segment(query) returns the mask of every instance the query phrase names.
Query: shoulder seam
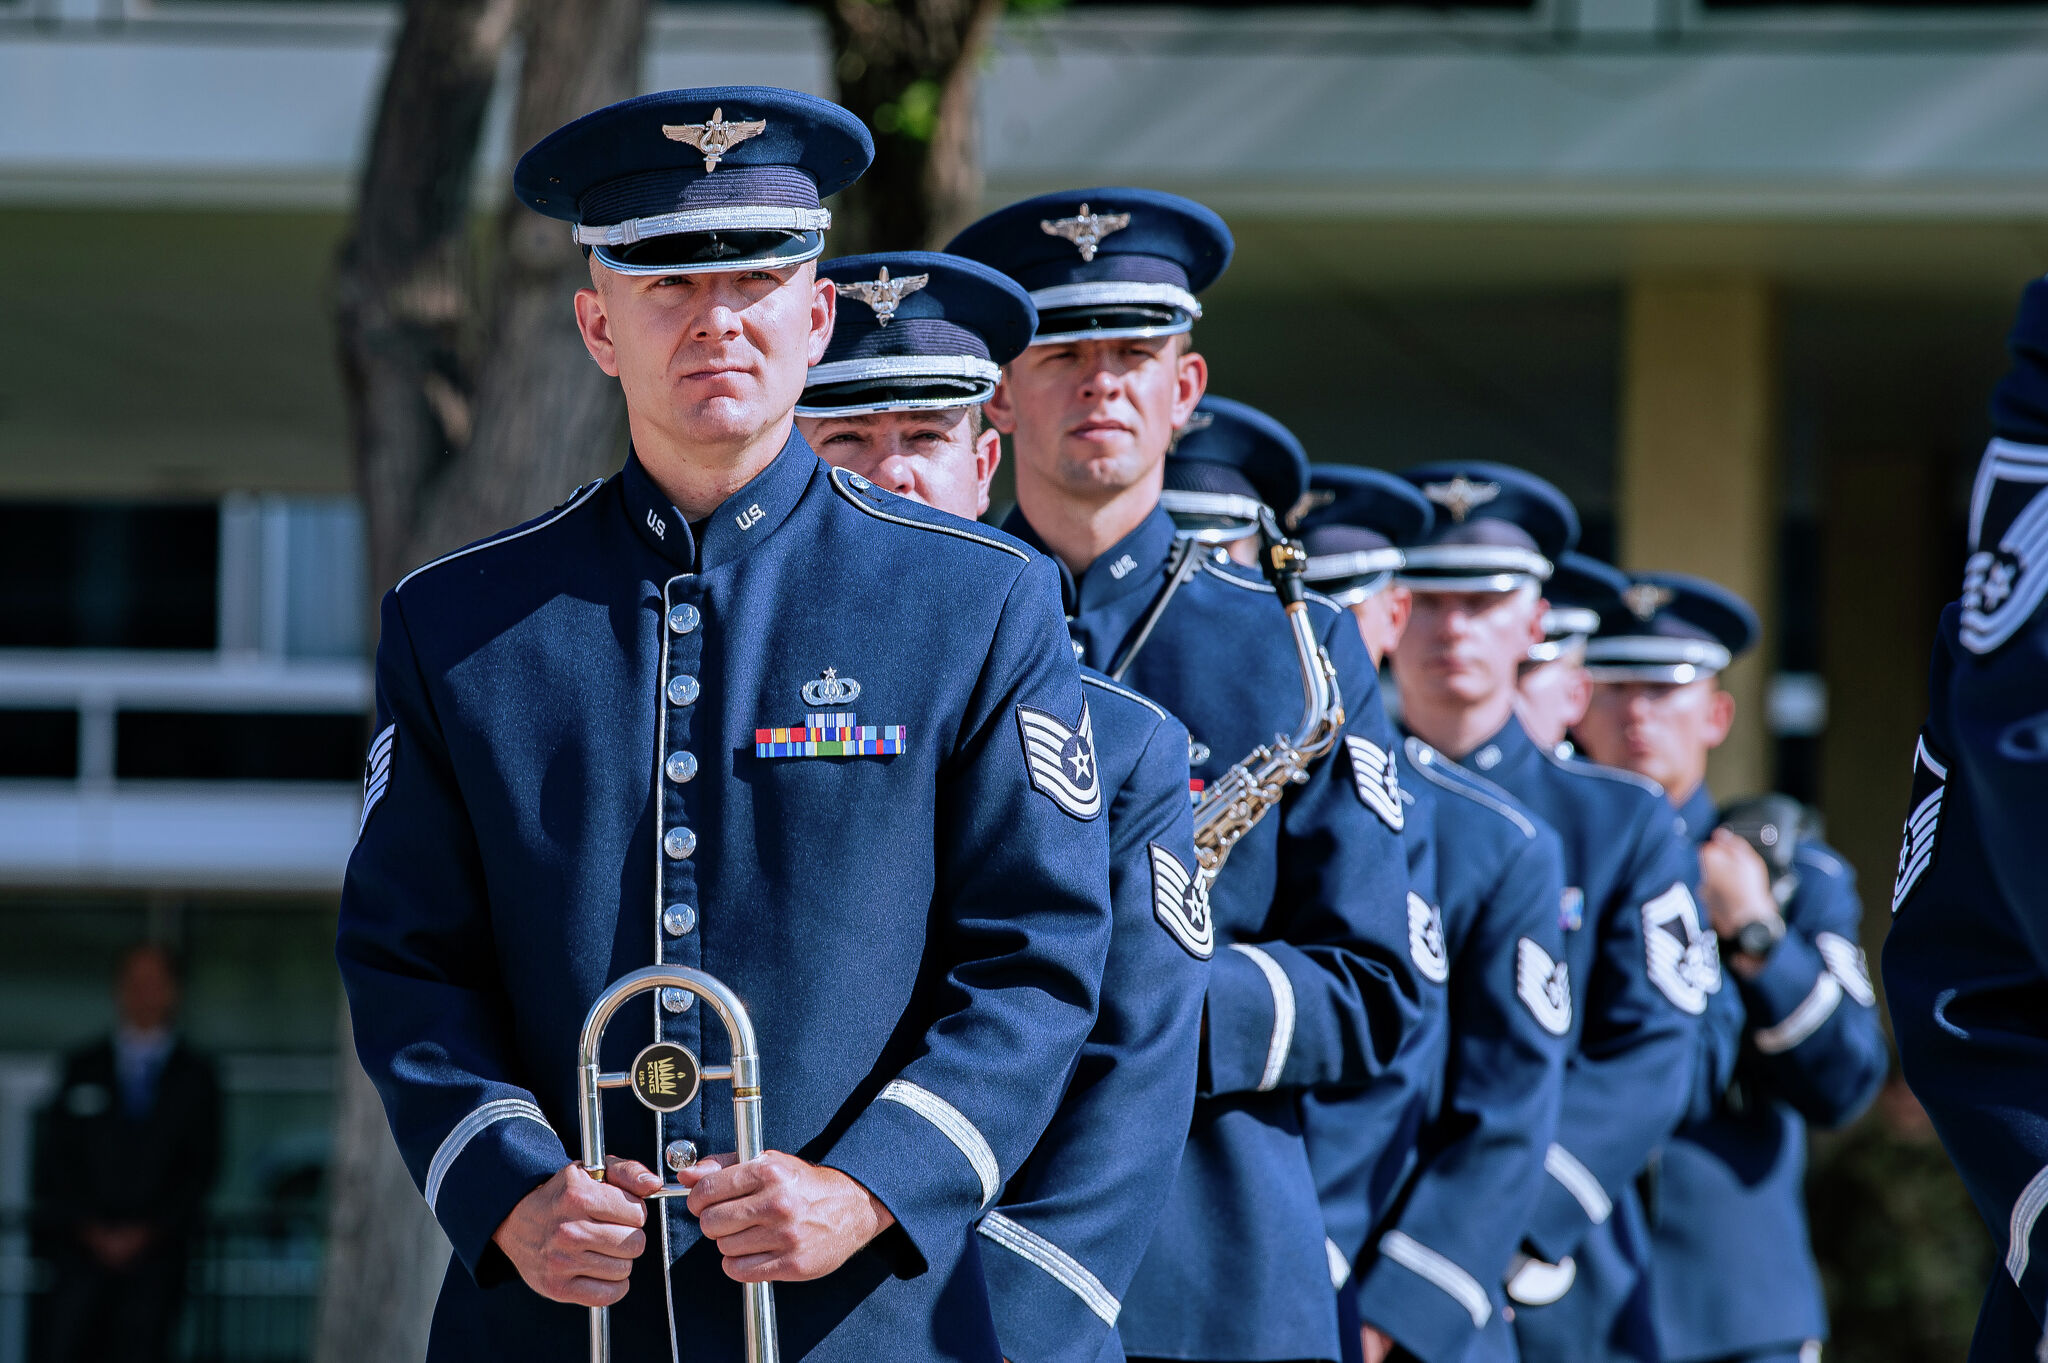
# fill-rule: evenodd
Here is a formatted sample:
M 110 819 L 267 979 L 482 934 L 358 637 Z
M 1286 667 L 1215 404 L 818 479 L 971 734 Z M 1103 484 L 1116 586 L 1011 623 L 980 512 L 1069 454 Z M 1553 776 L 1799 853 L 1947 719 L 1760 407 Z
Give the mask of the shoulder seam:
M 1136 701 L 1150 710 L 1163 721 L 1172 718 L 1166 710 L 1155 702 L 1139 693 L 1106 678 L 1083 672 L 1080 678 L 1083 684 L 1097 687 Z
M 1434 762 L 1426 764 L 1410 760 L 1409 769 L 1419 772 L 1440 787 L 1484 808 L 1488 809 L 1512 823 L 1528 839 L 1533 840 L 1537 835 L 1536 827 L 1528 818 L 1483 790 L 1465 785 L 1445 772 L 1437 770 Z M 1460 775 L 1469 777 L 1469 772 Z
M 835 466 L 830 469 L 830 481 L 835 491 L 847 502 L 866 515 L 887 522 L 969 541 L 1011 555 L 1027 565 L 1032 557 L 1027 551 L 972 532 L 964 528 L 930 523 L 889 513 L 867 503 L 853 492 L 842 479 L 845 470 Z
M 575 491 L 567 501 L 553 512 L 523 528 L 506 531 L 443 555 L 413 569 L 398 581 L 390 590 L 397 592 L 416 576 L 475 552 L 533 534 L 554 524 L 585 503 L 603 486 L 606 480 L 601 478 L 591 481 Z
M 1203 571 L 1223 582 L 1241 589 L 1270 594 L 1274 594 L 1274 588 L 1263 582 L 1252 582 L 1223 571 L 1221 567 L 1205 557 L 1201 565 Z
M 1835 854 L 1821 847 L 1801 845 L 1795 854 L 1795 859 L 1809 859 L 1822 869 L 1837 874 L 1847 870 L 1845 863 Z
M 1554 765 L 1570 774 L 1595 776 L 1634 786 L 1643 791 L 1662 799 L 1664 795 L 1663 789 L 1653 781 L 1634 773 L 1585 760 L 1569 761 L 1559 758 L 1552 752 L 1537 745 L 1542 756 Z

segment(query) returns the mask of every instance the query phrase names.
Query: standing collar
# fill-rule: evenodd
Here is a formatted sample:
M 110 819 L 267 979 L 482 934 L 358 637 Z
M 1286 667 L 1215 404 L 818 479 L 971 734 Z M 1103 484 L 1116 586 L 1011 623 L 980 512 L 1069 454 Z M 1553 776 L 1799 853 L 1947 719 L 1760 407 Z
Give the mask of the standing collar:
M 1063 562 L 1060 566 L 1063 593 L 1070 615 L 1079 616 L 1133 592 L 1158 587 L 1157 569 L 1166 562 L 1175 542 L 1175 523 L 1157 503 L 1135 528 L 1096 558 L 1076 580 Z M 1003 528 L 1059 562 L 1046 547 L 1018 506 L 1005 520 Z
M 787 441 L 770 464 L 720 505 L 704 523 L 703 542 L 699 546 L 689 524 L 649 474 L 635 452 L 629 452 L 622 480 L 627 514 L 642 541 L 683 572 L 707 572 L 740 557 L 769 537 L 788 517 L 821 464 L 793 426 Z
M 1519 718 L 1511 713 L 1503 727 L 1463 756 L 1454 759 L 1459 766 L 1492 780 L 1499 780 L 1516 770 L 1536 756 L 1540 750 L 1521 725 Z M 1403 733 L 1412 733 L 1404 724 Z
M 1679 820 L 1686 836 L 1693 843 L 1703 843 L 1718 824 L 1718 809 L 1703 781 L 1687 799 L 1677 806 Z

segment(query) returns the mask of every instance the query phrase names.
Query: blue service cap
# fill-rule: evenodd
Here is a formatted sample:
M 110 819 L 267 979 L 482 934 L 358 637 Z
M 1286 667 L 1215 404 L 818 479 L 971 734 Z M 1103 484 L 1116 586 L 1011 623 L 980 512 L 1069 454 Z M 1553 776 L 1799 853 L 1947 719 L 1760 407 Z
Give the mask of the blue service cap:
M 1544 587 L 1546 609 L 1541 622 L 1545 640 L 1531 646 L 1527 655 L 1530 662 L 1552 662 L 1578 649 L 1599 629 L 1603 613 L 1618 606 L 1623 592 L 1631 585 L 1629 577 L 1617 568 L 1586 555 L 1569 551 L 1559 556 Z
M 1137 188 L 1104 187 L 1038 196 L 991 213 L 960 232 L 945 249 L 1002 270 L 1028 289 L 1041 317 L 1034 344 L 1089 339 L 1164 336 L 1187 332 L 1202 312 L 1196 297 L 1219 277 L 1229 262 L 1235 244 L 1223 219 L 1203 205 L 1173 194 Z
M 872 138 L 858 118 L 833 103 L 791 90 L 764 86 L 731 86 L 657 92 L 622 101 L 583 116 L 548 135 L 522 156 L 514 172 L 514 192 L 530 209 L 572 223 L 575 238 L 615 272 L 644 275 L 725 271 L 800 263 L 820 256 L 831 216 L 820 200 L 857 180 L 874 157 Z
M 1994 434 L 2006 440 L 2034 446 L 2048 445 L 2048 280 L 2035 280 L 2026 287 L 2007 343 L 2012 365 L 1993 392 L 1992 413 Z
M 1639 681 L 1680 684 L 1717 673 L 1754 644 L 1761 630 L 1756 614 L 1742 598 L 1716 583 L 1689 575 L 1666 573 L 1634 573 L 1618 599 L 1603 611 L 1600 630 L 1587 646 L 1587 672 L 1597 682 Z
M 1420 490 L 1437 511 L 1433 528 L 1423 543 L 1406 551 L 1402 580 L 1414 590 L 1505 591 L 1550 578 L 1556 559 L 1576 543 L 1580 525 L 1570 501 L 1550 483 L 1522 470 L 1488 461 L 1437 462 L 1402 471 L 1402 477 Z
M 1007 276 L 971 260 L 935 252 L 915 251 L 848 256 L 820 263 L 817 274 L 832 282 L 840 300 L 833 333 L 823 360 L 811 370 L 796 412 L 811 417 L 952 408 L 983 404 L 993 392 L 1004 364 L 1028 346 L 1037 316 L 1024 290 Z
M 1308 478 L 1308 459 L 1300 442 L 1284 425 L 1262 411 L 1226 398 L 1206 395 L 1180 430 L 1165 463 L 1161 504 L 1183 529 L 1211 542 L 1239 538 L 1258 529 L 1261 509 L 1269 509 L 1277 520 L 1289 512 L 1302 495 Z
M 1347 465 L 1313 466 L 1307 492 L 1288 523 L 1308 554 L 1303 580 L 1346 606 L 1365 599 L 1385 587 L 1404 562 L 1403 549 L 1427 535 L 1434 518 L 1430 503 L 1405 479 L 1379 470 Z

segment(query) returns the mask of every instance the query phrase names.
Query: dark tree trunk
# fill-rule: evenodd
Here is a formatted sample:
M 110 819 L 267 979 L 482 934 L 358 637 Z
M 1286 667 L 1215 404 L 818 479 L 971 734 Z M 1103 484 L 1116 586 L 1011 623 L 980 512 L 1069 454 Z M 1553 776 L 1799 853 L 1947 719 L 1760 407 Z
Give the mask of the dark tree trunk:
M 982 187 L 975 118 L 975 95 L 980 63 L 1005 0 L 825 0 L 824 8 L 834 48 L 840 102 L 875 129 L 876 165 L 839 199 L 832 253 L 940 247 L 976 214 Z
M 487 283 L 476 253 L 475 169 L 485 110 L 512 36 L 525 42 L 514 130 L 515 152 L 567 120 L 637 89 L 648 0 L 410 0 L 386 80 L 351 234 L 337 262 L 337 332 L 370 550 L 372 619 L 381 593 L 420 562 L 547 509 L 579 481 L 617 465 L 624 414 L 616 385 L 592 364 L 576 332 L 571 298 L 586 277 L 583 259 L 564 226 L 508 201 L 495 230 Z M 329 1240 L 314 1354 L 319 1363 L 420 1359 L 448 1248 L 399 1158 L 374 1089 L 356 1063 L 344 1015 L 330 1197 Z

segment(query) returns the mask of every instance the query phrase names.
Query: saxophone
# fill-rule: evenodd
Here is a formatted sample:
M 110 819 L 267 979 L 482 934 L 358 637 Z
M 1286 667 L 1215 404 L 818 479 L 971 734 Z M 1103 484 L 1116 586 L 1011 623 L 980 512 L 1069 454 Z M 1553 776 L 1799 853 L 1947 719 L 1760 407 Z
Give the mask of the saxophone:
M 1214 882 L 1232 848 L 1279 804 L 1288 786 L 1307 782 L 1311 765 L 1334 747 L 1346 720 L 1335 668 L 1316 637 L 1307 609 L 1302 578 L 1306 557 L 1300 545 L 1286 538 L 1269 510 L 1259 509 L 1260 567 L 1280 598 L 1290 624 L 1304 691 L 1304 711 L 1295 735 L 1276 735 L 1272 744 L 1257 747 L 1204 792 L 1194 811 L 1194 840 L 1199 863 L 1197 882 L 1204 891 Z

